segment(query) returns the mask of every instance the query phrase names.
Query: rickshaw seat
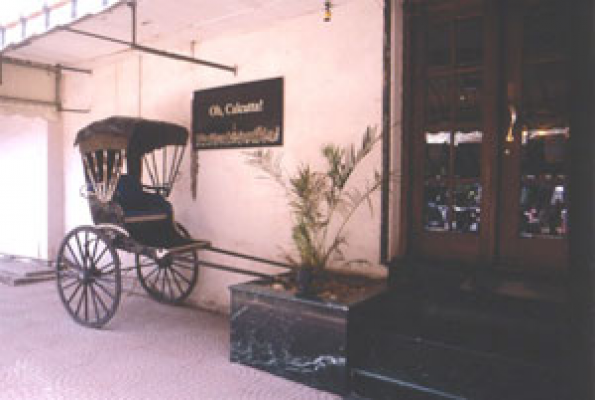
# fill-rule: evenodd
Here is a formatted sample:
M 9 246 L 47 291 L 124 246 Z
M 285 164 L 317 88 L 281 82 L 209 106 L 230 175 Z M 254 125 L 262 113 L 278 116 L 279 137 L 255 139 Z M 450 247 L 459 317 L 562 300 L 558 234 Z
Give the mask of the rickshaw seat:
M 165 220 L 171 217 L 172 213 L 172 209 L 171 204 L 158 194 L 145 192 L 137 179 L 126 174 L 120 176 L 116 190 L 116 200 L 122 208 L 124 212 L 124 222 L 129 223 Z
M 145 246 L 173 251 L 188 250 L 203 248 L 209 243 L 184 236 L 176 229 L 172 221 L 164 220 L 160 221 L 144 221 L 134 224 L 127 225 L 127 228 L 132 238 L 139 243 Z

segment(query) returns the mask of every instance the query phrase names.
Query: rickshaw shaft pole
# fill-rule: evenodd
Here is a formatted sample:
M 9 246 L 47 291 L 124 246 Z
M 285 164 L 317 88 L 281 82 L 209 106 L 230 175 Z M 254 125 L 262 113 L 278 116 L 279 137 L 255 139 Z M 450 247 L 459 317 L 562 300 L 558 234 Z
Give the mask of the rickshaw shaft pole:
M 215 269 L 224 271 L 229 272 L 252 276 L 260 278 L 270 279 L 273 277 L 270 275 L 236 268 L 210 262 L 199 260 L 198 264 L 202 266 Z
M 288 269 L 292 268 L 290 265 L 283 263 L 275 261 L 253 256 L 239 253 L 219 248 L 211 246 L 211 247 L 206 248 L 202 251 L 211 251 L 222 254 L 240 258 L 258 262 L 263 263 L 282 268 L 288 268 Z

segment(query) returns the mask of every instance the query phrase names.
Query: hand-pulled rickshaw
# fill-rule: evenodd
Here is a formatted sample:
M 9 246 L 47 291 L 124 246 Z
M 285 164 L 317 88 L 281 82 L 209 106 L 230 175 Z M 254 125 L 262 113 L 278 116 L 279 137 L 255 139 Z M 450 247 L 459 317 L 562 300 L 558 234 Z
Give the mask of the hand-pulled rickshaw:
M 184 127 L 170 123 L 125 117 L 112 117 L 91 124 L 79 131 L 75 140 L 82 157 L 86 185 L 82 193 L 88 200 L 94 225 L 76 227 L 67 234 L 59 249 L 56 266 L 58 292 L 66 309 L 75 321 L 85 326 L 98 328 L 103 326 L 114 316 L 120 301 L 122 286 L 121 272 L 135 269 L 141 285 L 148 295 L 157 301 L 169 304 L 180 304 L 190 295 L 197 281 L 198 263 L 197 250 L 208 247 L 208 242 L 191 238 L 187 231 L 175 221 L 172 206 L 167 200 L 179 171 L 189 133 Z M 135 254 L 135 266 L 123 268 L 118 254 L 119 250 Z

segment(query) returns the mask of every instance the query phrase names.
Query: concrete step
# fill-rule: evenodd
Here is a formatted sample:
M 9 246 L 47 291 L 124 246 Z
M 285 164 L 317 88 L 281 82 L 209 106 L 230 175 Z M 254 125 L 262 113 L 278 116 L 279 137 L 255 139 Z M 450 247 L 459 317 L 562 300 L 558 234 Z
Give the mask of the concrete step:
M 557 400 L 569 398 L 565 392 L 564 361 L 568 339 L 562 325 L 564 321 L 557 306 L 507 298 L 474 296 L 464 292 L 437 293 L 409 291 L 404 287 L 393 296 L 387 297 L 385 305 L 362 324 L 362 330 L 357 333 L 356 356 L 352 368 L 352 387 L 354 395 L 376 399 L 438 400 L 443 399 L 495 400 Z
M 494 400 L 557 400 L 567 398 L 561 372 L 553 366 L 528 363 L 521 359 L 511 358 L 492 353 L 482 352 L 425 340 L 418 337 L 408 337 L 395 334 L 376 334 L 370 336 L 372 349 L 364 360 L 352 370 L 352 386 L 355 394 L 376 399 L 421 399 L 426 400 L 445 399 Z
M 2 256 L 0 259 L 0 282 L 8 285 L 15 286 L 49 280 L 55 278 L 54 270 L 47 262 L 39 260 L 34 260 L 20 257 L 6 256 Z
M 385 372 L 372 369 L 361 369 L 357 368 L 352 370 L 352 385 L 354 389 L 351 399 L 364 400 L 364 399 L 393 400 L 449 400 L 454 399 L 458 400 L 463 398 L 421 385 L 412 382 L 404 381 Z

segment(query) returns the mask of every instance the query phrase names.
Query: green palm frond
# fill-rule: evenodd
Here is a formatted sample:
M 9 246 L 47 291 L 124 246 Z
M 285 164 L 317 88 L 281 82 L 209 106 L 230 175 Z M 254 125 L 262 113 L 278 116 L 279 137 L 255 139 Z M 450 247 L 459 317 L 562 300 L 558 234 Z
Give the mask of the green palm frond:
M 249 152 L 243 152 L 246 156 L 246 163 L 259 169 L 266 174 L 266 177 L 272 179 L 280 185 L 287 193 L 287 184 L 284 177 L 282 166 L 282 155 L 276 156 L 271 150 L 257 150 Z
M 288 204 L 294 223 L 292 229 L 292 239 L 297 258 L 286 253 L 285 258 L 291 265 L 324 268 L 332 261 L 346 261 L 342 249 L 347 243 L 343 231 L 356 210 L 365 202 L 373 213 L 371 195 L 380 188 L 382 177 L 377 171 L 371 180 L 367 180 L 363 188 L 347 187 L 351 177 L 358 166 L 371 152 L 379 139 L 374 128 L 368 127 L 364 133 L 359 148 L 353 145 L 343 148 L 333 144 L 327 144 L 321 149 L 322 155 L 326 162 L 325 172 L 316 171 L 306 164 L 299 165 L 292 176 L 287 177 L 282 168 L 281 156 L 275 156 L 271 150 L 258 150 L 251 152 L 246 152 L 248 164 L 258 168 L 283 188 L 288 196 Z M 347 265 L 363 260 L 353 260 L 343 263 Z

